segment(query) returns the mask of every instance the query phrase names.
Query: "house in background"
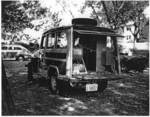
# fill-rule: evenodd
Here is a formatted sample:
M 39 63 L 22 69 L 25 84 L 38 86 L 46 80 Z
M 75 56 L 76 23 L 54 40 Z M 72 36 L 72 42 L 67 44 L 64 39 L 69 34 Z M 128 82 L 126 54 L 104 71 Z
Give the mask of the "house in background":
M 125 54 L 129 54 L 127 55 L 132 56 L 133 54 L 133 50 L 140 50 L 145 51 L 149 50 L 149 22 L 146 23 L 142 31 L 142 35 L 138 35 L 140 39 L 139 42 L 134 42 L 134 37 L 132 33 L 130 32 L 133 31 L 134 33 L 134 29 L 133 22 L 130 22 L 128 23 L 124 26 L 122 26 L 122 35 L 124 35 L 124 38 L 118 42 L 121 47 L 121 53 Z

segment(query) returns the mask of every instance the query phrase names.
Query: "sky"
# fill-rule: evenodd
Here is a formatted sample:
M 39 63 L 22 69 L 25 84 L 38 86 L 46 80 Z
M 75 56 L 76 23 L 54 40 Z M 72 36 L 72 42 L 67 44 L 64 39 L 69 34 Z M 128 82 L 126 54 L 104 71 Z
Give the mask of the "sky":
M 150 18 L 150 6 L 149 6 L 145 8 L 144 13 L 147 18 Z

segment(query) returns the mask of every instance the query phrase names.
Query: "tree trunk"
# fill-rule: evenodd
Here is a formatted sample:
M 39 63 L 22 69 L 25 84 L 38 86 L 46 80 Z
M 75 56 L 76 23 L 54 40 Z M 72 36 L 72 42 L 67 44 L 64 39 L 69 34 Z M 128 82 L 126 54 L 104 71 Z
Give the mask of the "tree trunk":
M 138 42 L 139 38 L 138 40 L 138 35 L 137 34 L 133 34 L 134 38 L 133 47 L 134 51 L 136 48 L 136 42 Z
M 120 60 L 120 56 L 119 52 L 118 43 L 116 38 L 113 39 L 114 41 L 115 52 L 117 59 L 117 67 L 116 65 L 118 73 L 119 74 L 121 74 L 121 69 Z
M 6 74 L 5 68 L 3 62 L 2 65 L 2 115 L 14 115 L 15 113 L 15 107 L 13 99 L 11 93 L 8 81 Z

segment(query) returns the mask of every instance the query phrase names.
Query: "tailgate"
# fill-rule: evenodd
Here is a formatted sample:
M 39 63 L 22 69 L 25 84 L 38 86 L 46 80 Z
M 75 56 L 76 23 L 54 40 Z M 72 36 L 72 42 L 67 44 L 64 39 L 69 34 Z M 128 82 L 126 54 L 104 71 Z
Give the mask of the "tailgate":
M 125 74 L 119 74 L 121 75 L 117 74 L 106 74 L 101 76 L 100 75 L 100 79 L 105 79 L 109 81 L 114 80 L 118 80 L 123 79 L 129 76 Z
M 121 75 L 117 74 L 100 74 L 92 73 L 94 74 L 89 74 L 79 75 L 75 75 L 72 77 L 77 77 L 75 78 L 82 80 L 80 79 L 85 80 L 101 80 L 102 79 L 110 81 L 113 80 L 118 80 L 123 79 L 127 77 L 129 77 L 125 74 L 119 74 Z

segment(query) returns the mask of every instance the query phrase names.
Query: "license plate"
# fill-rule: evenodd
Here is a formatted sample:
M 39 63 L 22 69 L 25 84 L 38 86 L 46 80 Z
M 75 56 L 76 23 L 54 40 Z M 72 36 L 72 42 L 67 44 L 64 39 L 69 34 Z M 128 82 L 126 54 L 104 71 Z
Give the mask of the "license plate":
M 87 92 L 92 91 L 97 91 L 98 89 L 98 84 L 86 84 L 86 90 Z

